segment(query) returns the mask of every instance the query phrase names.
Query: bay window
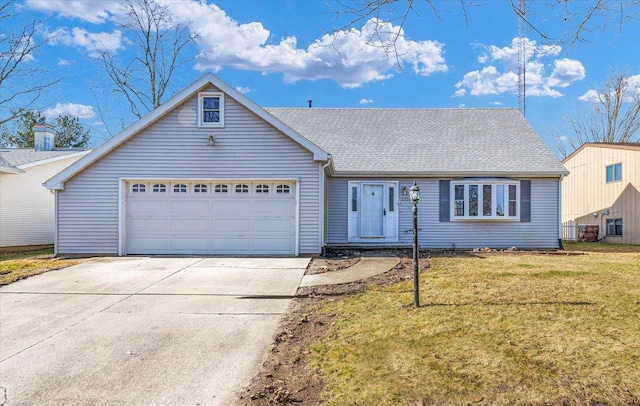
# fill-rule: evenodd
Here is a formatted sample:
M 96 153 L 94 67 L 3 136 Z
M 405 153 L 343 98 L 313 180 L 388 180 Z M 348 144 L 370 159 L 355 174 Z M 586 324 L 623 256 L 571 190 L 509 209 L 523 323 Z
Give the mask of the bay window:
M 518 212 L 520 197 L 520 182 L 509 180 L 479 180 L 452 181 L 451 184 L 452 219 L 493 220 L 519 220 L 520 216 Z

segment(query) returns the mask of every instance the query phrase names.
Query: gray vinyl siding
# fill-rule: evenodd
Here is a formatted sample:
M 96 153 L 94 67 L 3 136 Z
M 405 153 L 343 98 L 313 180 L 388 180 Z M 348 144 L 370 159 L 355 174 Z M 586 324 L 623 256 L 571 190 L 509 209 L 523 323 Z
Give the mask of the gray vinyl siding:
M 225 97 L 225 128 L 200 128 L 196 126 L 197 93 L 105 156 L 64 184 L 64 190 L 59 192 L 58 231 L 58 253 L 80 254 L 85 253 L 118 254 L 119 208 L 119 178 L 194 179 L 297 179 L 300 190 L 299 253 L 319 253 L 321 249 L 320 237 L 321 223 L 320 214 L 319 163 L 315 162 L 311 153 L 229 97 Z M 207 146 L 208 134 L 215 134 L 216 143 L 213 147 Z M 211 87 L 205 91 L 217 91 Z
M 513 246 L 524 249 L 535 248 L 558 248 L 559 209 L 558 204 L 558 179 L 551 178 L 531 179 L 531 222 L 472 221 L 440 221 L 440 184 L 438 179 L 417 179 L 421 197 L 418 207 L 419 221 L 419 246 L 427 248 L 451 248 L 470 249 L 478 247 L 505 248 Z M 329 191 L 328 214 L 328 243 L 342 244 L 347 242 L 347 181 L 363 179 L 330 178 L 328 184 Z M 399 244 L 408 245 L 412 243 L 412 232 L 405 232 L 412 229 L 411 201 L 401 193 L 404 187 L 409 188 L 413 183 L 413 179 L 375 179 L 399 181 Z

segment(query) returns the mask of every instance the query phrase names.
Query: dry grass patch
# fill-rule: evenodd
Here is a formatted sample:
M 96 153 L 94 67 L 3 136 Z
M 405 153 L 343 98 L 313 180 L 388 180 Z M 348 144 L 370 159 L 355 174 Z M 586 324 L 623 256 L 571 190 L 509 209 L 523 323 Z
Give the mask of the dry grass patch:
M 43 250 L 41 251 L 14 253 L 8 253 L 0 254 L 0 286 L 9 284 L 18 280 L 49 271 L 64 268 L 79 262 L 75 260 L 52 258 L 52 250 Z
M 496 253 L 469 255 L 442 256 L 431 258 L 432 267 L 421 276 L 421 309 L 411 307 L 413 294 L 411 281 L 386 287 L 373 287 L 354 297 L 333 300 L 317 311 L 333 315 L 335 323 L 326 338 L 312 346 L 312 364 L 325 382 L 327 404 L 380 405 L 414 404 L 569 405 L 595 404 L 640 405 L 640 252 L 610 253 L 596 252 L 580 255 L 521 253 Z

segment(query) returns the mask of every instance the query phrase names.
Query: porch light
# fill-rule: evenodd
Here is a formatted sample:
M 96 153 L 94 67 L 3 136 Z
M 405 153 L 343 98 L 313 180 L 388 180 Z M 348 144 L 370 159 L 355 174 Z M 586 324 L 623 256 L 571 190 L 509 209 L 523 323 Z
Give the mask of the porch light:
M 211 133 L 208 137 L 208 146 L 214 146 L 215 142 L 215 136 L 212 134 Z
M 416 308 L 420 307 L 419 298 L 419 274 L 418 270 L 419 264 L 418 230 L 418 213 L 417 204 L 420 197 L 419 188 L 414 179 L 414 183 L 410 189 L 410 198 L 413 206 L 412 210 L 413 216 L 413 254 L 414 276 L 414 305 Z
M 410 198 L 415 208 L 415 203 L 416 205 L 420 198 L 420 190 L 414 180 L 414 184 L 411 186 L 410 191 Z

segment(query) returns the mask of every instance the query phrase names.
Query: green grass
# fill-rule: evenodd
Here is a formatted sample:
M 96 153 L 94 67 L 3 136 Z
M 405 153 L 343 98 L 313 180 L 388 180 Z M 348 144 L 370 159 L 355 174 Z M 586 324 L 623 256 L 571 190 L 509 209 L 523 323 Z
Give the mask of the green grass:
M 390 405 L 445 404 L 528 405 L 639 404 L 640 398 L 640 252 L 617 247 L 611 252 L 591 252 L 584 255 L 546 255 L 533 253 L 479 254 L 474 256 L 436 257 L 431 259 L 432 267 L 420 276 L 421 308 L 412 308 L 413 289 L 412 281 L 384 287 L 372 287 L 360 294 L 332 301 L 315 311 L 333 315 L 335 323 L 327 336 L 312 346 L 312 365 L 325 381 L 327 403 L 333 405 Z
M 78 263 L 74 260 L 52 258 L 53 250 L 49 249 L 45 250 L 8 253 L 0 253 L 0 285 L 6 285 L 22 279 L 49 271 L 63 268 Z
M 597 243 L 569 241 L 563 241 L 563 246 L 566 252 L 585 252 L 618 253 L 640 253 L 640 245 L 621 244 Z

